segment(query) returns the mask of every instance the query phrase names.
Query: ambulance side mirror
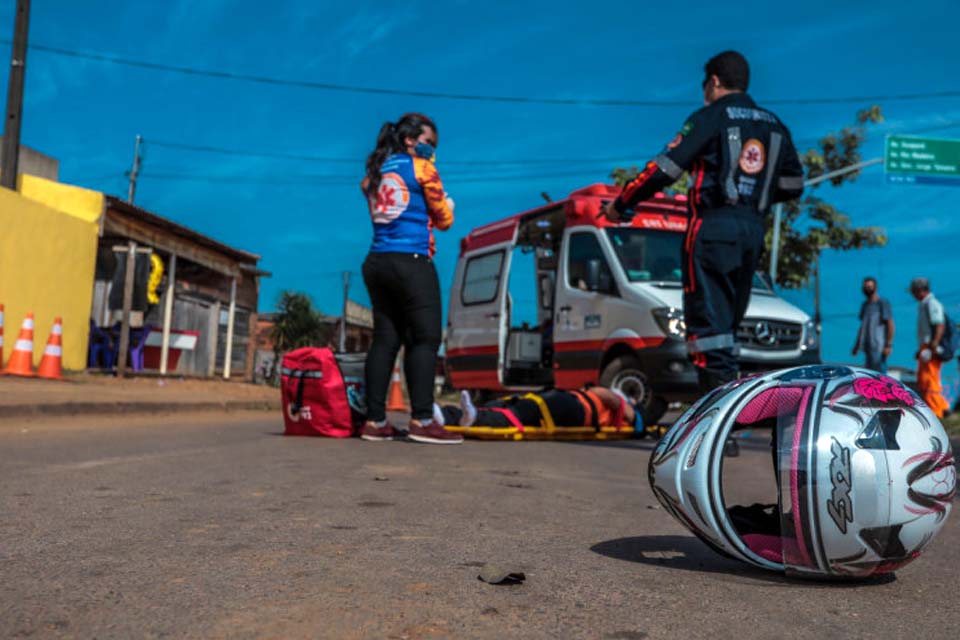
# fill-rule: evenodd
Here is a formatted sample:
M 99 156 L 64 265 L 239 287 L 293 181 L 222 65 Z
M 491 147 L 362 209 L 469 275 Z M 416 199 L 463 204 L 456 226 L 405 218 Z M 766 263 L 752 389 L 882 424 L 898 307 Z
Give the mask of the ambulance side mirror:
M 588 291 L 603 293 L 611 293 L 613 289 L 610 271 L 604 268 L 605 266 L 602 260 L 598 259 L 590 259 L 586 261 L 586 283 Z

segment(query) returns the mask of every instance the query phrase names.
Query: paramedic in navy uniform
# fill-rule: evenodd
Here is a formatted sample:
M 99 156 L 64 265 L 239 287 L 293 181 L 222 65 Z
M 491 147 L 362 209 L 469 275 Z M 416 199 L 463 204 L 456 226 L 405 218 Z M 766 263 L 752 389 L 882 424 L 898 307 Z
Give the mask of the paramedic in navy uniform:
M 400 435 L 386 419 L 385 406 L 395 360 L 400 347 L 404 346 L 404 368 L 411 404 L 411 418 L 408 437 L 414 441 L 438 444 L 456 444 L 462 442 L 462 436 L 447 431 L 433 419 L 433 389 L 437 354 L 441 339 L 441 300 L 438 277 L 432 258 L 434 252 L 433 229 L 446 230 L 453 224 L 453 202 L 447 197 L 433 161 L 439 135 L 434 122 L 422 114 L 407 113 L 397 123 L 385 123 L 379 132 L 375 148 L 366 161 L 366 175 L 361 184 L 373 225 L 373 241 L 362 271 L 373 309 L 374 333 L 365 368 L 368 416 L 360 437 L 370 441 L 392 440 Z
M 772 203 L 794 199 L 803 192 L 803 169 L 788 130 L 774 114 L 756 105 L 746 92 L 749 80 L 749 65 L 741 54 L 727 50 L 706 63 L 703 85 L 704 107 L 692 114 L 662 154 L 650 161 L 643 170 L 603 212 L 610 221 L 621 221 L 626 211 L 677 180 L 684 171 L 691 171 L 691 187 L 688 195 L 689 221 L 682 253 L 683 302 L 689 352 L 697 370 L 702 394 L 739 377 L 735 334 L 748 306 L 753 278 L 763 249 L 764 217 Z

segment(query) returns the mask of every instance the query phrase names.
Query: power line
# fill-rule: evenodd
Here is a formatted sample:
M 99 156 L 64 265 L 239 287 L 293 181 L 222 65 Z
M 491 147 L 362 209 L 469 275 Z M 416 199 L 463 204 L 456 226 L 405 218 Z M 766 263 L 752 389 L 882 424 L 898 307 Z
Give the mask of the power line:
M 150 145 L 165 148 L 225 155 L 293 160 L 301 161 L 343 163 L 354 165 L 361 165 L 365 158 L 320 156 L 281 152 L 263 151 L 251 151 L 204 145 L 196 145 L 151 139 L 145 141 Z M 505 160 L 482 159 L 472 160 L 443 160 L 442 164 L 446 166 L 510 165 L 614 162 L 636 157 L 636 154 L 630 153 L 625 155 L 595 158 L 549 158 Z
M 144 172 L 140 174 L 140 179 L 165 180 L 176 180 L 234 184 L 310 185 L 317 186 L 350 185 L 359 185 L 359 175 L 339 175 L 331 174 L 315 175 L 265 176 L 261 175 L 249 176 L 226 175 L 222 176 L 197 174 L 159 173 Z M 560 177 L 577 177 L 592 173 L 588 170 L 554 172 L 539 174 L 470 176 L 469 174 L 447 175 L 447 184 L 498 182 L 521 180 L 539 180 Z
M 32 43 L 28 48 L 35 51 L 132 67 L 190 75 L 251 82 L 264 84 L 354 93 L 486 102 L 582 106 L 665 107 L 691 106 L 692 100 L 667 100 L 544 98 L 535 97 L 487 95 L 371 87 L 322 82 L 299 79 L 289 79 L 220 70 L 198 68 L 126 58 L 107 54 L 81 51 Z M 960 97 L 960 89 L 926 92 L 838 97 L 787 98 L 765 100 L 765 104 L 788 105 L 835 104 L 904 101 Z M 12 44 L 9 40 L 0 39 L 0 44 Z
M 235 184 L 241 183 L 258 184 L 320 185 L 352 184 L 357 181 L 357 175 L 315 174 L 301 174 L 270 176 L 225 176 L 171 173 L 158 172 L 145 174 L 149 178 L 161 180 L 181 180 Z M 356 158 L 325 157 L 263 151 L 248 151 L 220 147 L 148 140 L 149 144 L 166 148 L 241 156 L 264 157 L 305 161 L 326 161 L 356 165 L 361 161 Z M 476 171 L 464 172 L 443 172 L 444 177 L 455 183 L 493 182 L 556 177 L 574 177 L 593 172 L 593 167 L 572 171 L 555 172 L 544 174 L 477 175 Z M 624 156 L 603 158 L 570 158 L 511 160 L 445 161 L 445 165 L 486 166 L 495 171 L 499 166 L 561 163 L 581 165 L 622 161 Z M 960 126 L 960 120 L 955 120 L 898 133 L 911 134 L 951 128 Z
M 357 165 L 363 162 L 363 158 L 353 157 L 320 156 L 285 152 L 257 150 L 247 150 L 209 145 L 199 145 L 148 138 L 145 143 L 157 147 L 194 152 L 247 157 L 255 157 L 312 162 L 324 162 Z M 641 162 L 636 158 L 651 157 L 656 154 L 645 156 L 631 152 L 622 155 L 590 158 L 580 157 L 556 158 L 532 158 L 508 160 L 481 159 L 469 160 L 442 160 L 443 166 L 499 166 L 545 164 L 583 164 L 625 162 Z M 908 132 L 882 132 L 882 135 L 897 133 L 901 133 L 906 135 L 960 127 L 960 120 L 955 120 L 915 129 Z M 799 146 L 819 143 L 819 138 L 808 137 L 797 140 L 795 144 Z

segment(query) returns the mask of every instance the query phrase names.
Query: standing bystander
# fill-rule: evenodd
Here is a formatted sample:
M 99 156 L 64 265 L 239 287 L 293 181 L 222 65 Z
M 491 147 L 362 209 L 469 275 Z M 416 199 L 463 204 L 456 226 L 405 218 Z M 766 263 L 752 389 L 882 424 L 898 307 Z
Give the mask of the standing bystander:
M 942 351 L 941 343 L 946 328 L 944 307 L 933 295 L 927 278 L 917 277 L 912 280 L 909 291 L 918 301 L 918 319 L 917 384 L 921 396 L 938 418 L 942 418 L 949 409 L 949 404 L 942 394 L 941 367 L 942 361 L 939 355 Z
M 863 279 L 862 291 L 866 298 L 861 307 L 859 314 L 860 326 L 855 344 L 851 354 L 855 356 L 861 351 L 865 354 L 865 368 L 874 370 L 884 374 L 887 372 L 887 358 L 891 355 L 895 328 L 891 306 L 888 300 L 880 297 L 877 291 L 877 280 L 871 276 Z

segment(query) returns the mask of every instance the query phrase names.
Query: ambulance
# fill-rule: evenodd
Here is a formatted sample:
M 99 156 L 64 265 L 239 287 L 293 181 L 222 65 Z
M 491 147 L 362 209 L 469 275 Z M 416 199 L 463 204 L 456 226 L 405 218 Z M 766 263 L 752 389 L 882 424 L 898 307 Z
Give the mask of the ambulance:
M 647 425 L 659 420 L 671 402 L 689 400 L 697 396 L 697 374 L 687 355 L 682 307 L 681 248 L 687 225 L 687 198 L 660 194 L 638 206 L 631 223 L 612 223 L 599 216 L 603 203 L 618 196 L 619 187 L 596 184 L 572 192 L 567 198 L 473 229 L 462 241 L 450 297 L 445 343 L 447 378 L 452 387 L 498 394 L 546 388 L 577 389 L 591 383 L 616 388 L 637 398 Z M 820 362 L 819 336 L 809 315 L 776 295 L 764 278 L 757 274 L 747 314 L 737 331 L 742 372 L 755 372 Z M 528 306 L 522 319 L 514 299 L 526 298 Z

